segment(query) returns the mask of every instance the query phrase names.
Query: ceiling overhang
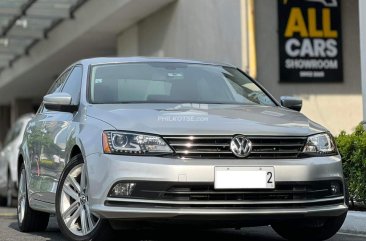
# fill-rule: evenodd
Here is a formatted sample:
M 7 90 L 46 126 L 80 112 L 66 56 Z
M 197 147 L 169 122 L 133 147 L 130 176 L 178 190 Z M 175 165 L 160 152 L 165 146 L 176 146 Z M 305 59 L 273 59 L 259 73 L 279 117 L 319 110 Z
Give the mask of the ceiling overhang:
M 67 66 L 81 58 L 100 56 L 110 56 L 116 54 L 116 38 L 119 33 L 131 25 L 161 8 L 174 0 L 111 0 L 105 1 L 93 0 L 3 0 L 0 3 L 0 32 L 2 36 L 0 40 L 0 104 L 7 104 L 16 98 L 40 98 L 47 90 L 57 75 Z M 5 6 L 3 2 L 13 2 L 12 8 L 10 5 Z M 4 20 L 1 16 L 13 16 Z

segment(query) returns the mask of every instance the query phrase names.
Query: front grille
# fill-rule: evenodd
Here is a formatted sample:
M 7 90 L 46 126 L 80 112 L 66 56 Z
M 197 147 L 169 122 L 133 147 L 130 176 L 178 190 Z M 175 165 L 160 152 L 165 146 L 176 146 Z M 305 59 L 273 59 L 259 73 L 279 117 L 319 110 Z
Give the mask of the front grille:
M 135 202 L 131 201 L 136 199 L 146 200 L 150 200 L 150 205 L 176 206 L 185 207 L 293 207 L 322 205 L 339 204 L 343 203 L 343 184 L 339 181 L 319 181 L 317 182 L 277 182 L 275 189 L 216 190 L 211 183 L 204 184 L 200 183 L 188 183 L 150 182 L 137 182 L 135 189 L 132 193 L 124 202 L 127 205 L 140 205 L 138 204 L 148 205 L 148 202 Z M 341 188 L 337 194 L 333 194 L 331 184 L 336 184 Z M 116 199 L 115 201 L 107 201 L 110 205 L 114 202 L 119 203 Z
M 233 136 L 164 136 L 164 138 L 173 149 L 178 156 L 184 158 L 238 158 L 230 151 L 230 143 Z M 288 137 L 266 136 L 246 136 L 252 143 L 252 150 L 249 156 L 245 157 L 251 159 L 280 159 L 299 158 L 306 141 L 308 137 Z

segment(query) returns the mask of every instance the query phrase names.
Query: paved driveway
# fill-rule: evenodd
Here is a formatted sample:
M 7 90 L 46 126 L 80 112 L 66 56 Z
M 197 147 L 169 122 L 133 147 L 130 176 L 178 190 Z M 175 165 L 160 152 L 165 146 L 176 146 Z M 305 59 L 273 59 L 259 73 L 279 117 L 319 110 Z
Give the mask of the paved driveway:
M 162 240 L 169 241 L 182 240 L 197 241 L 201 240 L 222 241 L 279 241 L 283 239 L 276 234 L 270 227 L 244 228 L 240 230 L 225 229 L 194 232 L 195 231 L 185 230 L 183 226 L 179 232 L 173 232 L 169 230 L 157 231 L 127 233 L 125 232 L 116 232 L 115 234 L 116 240 L 132 241 L 145 240 Z M 0 241 L 64 241 L 66 240 L 59 231 L 55 218 L 51 218 L 50 224 L 46 232 L 26 234 L 18 231 L 18 228 L 15 215 L 15 209 L 0 208 Z M 340 233 L 333 237 L 330 241 L 366 241 L 366 214 L 354 212 L 351 212 L 347 218 L 346 222 Z

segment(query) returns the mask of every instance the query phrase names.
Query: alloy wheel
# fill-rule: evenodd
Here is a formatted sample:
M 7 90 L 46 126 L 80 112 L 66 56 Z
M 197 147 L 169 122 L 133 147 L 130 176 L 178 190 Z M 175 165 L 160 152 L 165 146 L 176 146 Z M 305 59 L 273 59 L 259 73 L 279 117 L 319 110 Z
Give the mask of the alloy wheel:
M 62 189 L 60 203 L 60 213 L 63 221 L 67 228 L 75 235 L 80 236 L 84 236 L 88 234 L 93 231 L 98 224 L 100 220 L 100 218 L 93 214 L 90 210 L 88 196 L 88 187 L 85 164 L 83 163 L 74 167 L 68 174 L 63 184 Z

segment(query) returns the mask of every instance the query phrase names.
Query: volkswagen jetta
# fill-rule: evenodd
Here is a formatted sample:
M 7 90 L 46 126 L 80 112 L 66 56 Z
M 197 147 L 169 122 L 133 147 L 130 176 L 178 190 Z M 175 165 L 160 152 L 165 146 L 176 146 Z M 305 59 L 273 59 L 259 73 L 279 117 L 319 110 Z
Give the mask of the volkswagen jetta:
M 300 113 L 302 101 L 293 97 L 282 97 L 280 104 L 258 83 L 233 65 L 174 59 L 141 58 L 96 58 L 82 60 L 67 68 L 58 78 L 50 89 L 37 113 L 27 126 L 18 161 L 19 171 L 18 220 L 20 231 L 27 232 L 44 230 L 47 226 L 50 213 L 56 214 L 60 229 L 70 240 L 94 240 L 106 230 L 127 228 L 133 225 L 164 223 L 192 224 L 204 227 L 228 227 L 237 228 L 253 225 L 270 225 L 283 237 L 292 240 L 324 240 L 334 235 L 343 223 L 347 212 L 346 189 L 342 170 L 341 159 L 332 136 L 325 128 L 315 123 Z

